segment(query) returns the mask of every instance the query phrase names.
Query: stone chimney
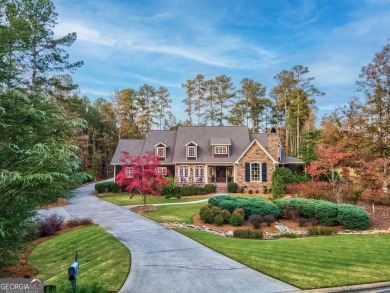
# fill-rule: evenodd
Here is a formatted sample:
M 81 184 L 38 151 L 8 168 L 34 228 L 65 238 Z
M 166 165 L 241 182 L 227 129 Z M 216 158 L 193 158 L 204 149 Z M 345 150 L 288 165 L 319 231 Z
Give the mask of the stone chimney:
M 280 159 L 279 140 L 279 136 L 276 128 L 274 127 L 273 127 L 268 131 L 267 136 L 267 147 L 268 151 L 271 155 L 276 161 L 280 161 L 281 157 Z

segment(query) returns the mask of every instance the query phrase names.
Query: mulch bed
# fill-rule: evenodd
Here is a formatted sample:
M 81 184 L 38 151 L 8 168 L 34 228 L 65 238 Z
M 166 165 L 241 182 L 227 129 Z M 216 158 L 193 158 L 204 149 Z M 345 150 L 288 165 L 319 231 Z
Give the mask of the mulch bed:
M 370 229 L 389 229 L 390 231 L 390 206 L 376 205 L 375 204 L 374 212 L 373 212 L 371 204 L 366 202 L 361 201 L 357 205 L 364 207 L 370 215 L 371 221 L 371 225 Z
M 129 209 L 132 211 L 141 214 L 139 213 L 150 211 L 156 210 L 157 208 L 153 205 L 147 205 L 145 206 L 139 206 L 131 208 Z

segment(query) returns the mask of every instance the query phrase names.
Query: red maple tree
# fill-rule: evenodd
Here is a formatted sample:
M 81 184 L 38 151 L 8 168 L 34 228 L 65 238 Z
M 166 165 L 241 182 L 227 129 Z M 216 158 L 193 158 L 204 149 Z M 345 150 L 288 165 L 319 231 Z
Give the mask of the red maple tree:
M 125 186 L 125 191 L 129 192 L 133 194 L 136 193 L 141 195 L 144 205 L 146 204 L 147 195 L 157 195 L 162 188 L 162 186 L 167 184 L 170 182 L 164 177 L 167 173 L 159 172 L 160 162 L 158 157 L 151 152 L 146 152 L 140 156 L 132 156 L 127 152 L 123 152 L 123 156 L 121 160 L 122 164 L 122 170 L 116 175 L 115 179 L 118 185 Z

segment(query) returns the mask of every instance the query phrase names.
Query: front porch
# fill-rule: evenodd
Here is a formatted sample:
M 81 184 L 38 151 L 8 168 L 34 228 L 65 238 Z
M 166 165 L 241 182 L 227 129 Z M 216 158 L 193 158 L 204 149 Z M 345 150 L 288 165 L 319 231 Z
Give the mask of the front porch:
M 236 175 L 235 169 L 233 164 L 227 164 L 223 165 L 176 165 L 175 183 L 178 185 L 195 185 L 214 184 L 219 183 L 221 184 L 235 181 Z

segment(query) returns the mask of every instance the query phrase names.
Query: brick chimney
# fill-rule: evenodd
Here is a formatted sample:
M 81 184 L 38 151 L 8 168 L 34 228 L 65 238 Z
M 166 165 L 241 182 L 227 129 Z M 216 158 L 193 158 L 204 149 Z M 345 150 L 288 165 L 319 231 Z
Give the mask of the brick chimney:
M 268 151 L 271 155 L 276 161 L 280 161 L 281 158 L 279 157 L 280 153 L 279 148 L 279 136 L 276 128 L 274 127 L 273 127 L 268 131 L 267 136 L 267 147 Z

